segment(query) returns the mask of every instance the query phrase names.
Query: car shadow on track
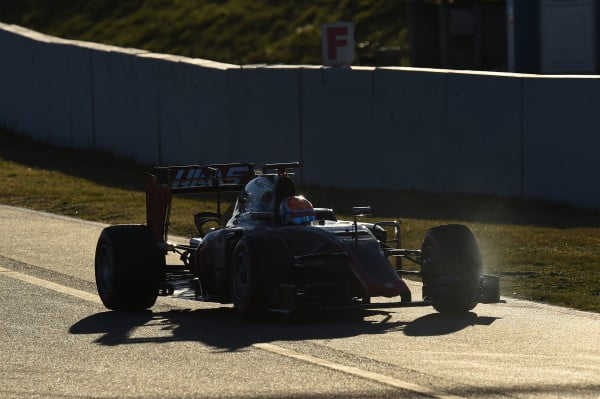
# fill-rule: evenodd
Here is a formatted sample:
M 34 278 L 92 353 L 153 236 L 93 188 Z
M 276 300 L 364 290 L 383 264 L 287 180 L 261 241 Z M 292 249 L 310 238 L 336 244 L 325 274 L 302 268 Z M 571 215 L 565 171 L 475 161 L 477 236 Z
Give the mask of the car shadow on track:
M 477 325 L 484 326 L 490 326 L 498 317 L 482 316 L 478 316 L 474 311 L 459 315 L 451 315 L 436 313 L 426 315 L 408 323 L 404 329 L 404 334 L 408 336 L 435 336 L 455 333 L 468 327 Z
M 260 320 L 252 321 L 241 320 L 232 308 L 223 308 L 192 310 L 174 310 L 162 312 L 102 312 L 87 317 L 74 324 L 68 331 L 72 334 L 102 334 L 94 342 L 100 345 L 117 345 L 141 343 L 155 343 L 184 341 L 199 342 L 224 351 L 233 351 L 245 348 L 257 343 L 265 343 L 277 341 L 295 341 L 344 338 L 362 335 L 375 335 L 401 331 L 408 336 L 435 336 L 453 333 L 474 325 L 490 326 L 497 318 L 479 316 L 472 312 L 462 315 L 453 315 L 429 314 L 411 321 L 397 321 L 392 312 L 375 310 L 364 310 L 352 312 L 305 314 L 284 317 L 275 315 L 267 316 Z

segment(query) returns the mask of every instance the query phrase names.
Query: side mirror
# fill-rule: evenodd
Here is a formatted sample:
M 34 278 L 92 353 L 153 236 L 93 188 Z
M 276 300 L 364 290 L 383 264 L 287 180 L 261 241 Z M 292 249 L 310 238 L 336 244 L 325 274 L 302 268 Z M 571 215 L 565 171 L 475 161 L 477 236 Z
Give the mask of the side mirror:
M 353 216 L 364 216 L 371 215 L 372 213 L 372 211 L 371 206 L 364 206 L 360 207 L 354 207 L 352 208 L 352 212 Z
M 355 245 L 357 245 L 358 241 L 358 234 L 357 217 L 370 215 L 372 212 L 371 206 L 365 206 L 361 207 L 353 207 L 352 209 L 353 219 L 354 229 L 354 233 Z

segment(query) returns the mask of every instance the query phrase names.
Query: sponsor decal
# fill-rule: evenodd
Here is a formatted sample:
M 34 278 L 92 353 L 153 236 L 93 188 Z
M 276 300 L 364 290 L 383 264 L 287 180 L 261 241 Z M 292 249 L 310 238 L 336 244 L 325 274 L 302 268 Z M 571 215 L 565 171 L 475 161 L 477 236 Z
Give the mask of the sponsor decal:
M 223 186 L 238 185 L 242 183 L 242 178 L 253 171 L 247 166 L 233 166 L 229 167 L 220 167 L 213 171 L 207 168 L 190 167 L 177 169 L 171 183 L 171 189 L 186 188 L 202 187 Z

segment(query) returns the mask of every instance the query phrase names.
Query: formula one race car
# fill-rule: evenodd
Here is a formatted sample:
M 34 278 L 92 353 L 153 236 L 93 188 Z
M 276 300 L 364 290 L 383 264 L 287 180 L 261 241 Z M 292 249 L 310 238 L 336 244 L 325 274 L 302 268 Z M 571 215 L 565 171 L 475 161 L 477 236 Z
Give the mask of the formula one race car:
M 95 260 L 96 285 L 101 299 L 106 307 L 115 310 L 139 310 L 152 307 L 158 295 L 170 295 L 185 286 L 193 291 L 197 300 L 232 304 L 241 315 L 250 316 L 268 310 L 283 312 L 315 308 L 432 306 L 440 312 L 467 312 L 480 303 L 499 302 L 499 282 L 496 276 L 481 275 L 482 259 L 477 241 L 471 231 L 463 225 L 442 225 L 428 230 L 420 250 L 401 249 L 399 222 L 360 223 L 356 218 L 371 213 L 370 207 L 354 207 L 352 221 L 338 221 L 332 209 L 316 208 L 297 192 L 288 170 L 299 167 L 299 163 L 269 164 L 259 169 L 248 163 L 195 166 L 156 167 L 147 174 L 146 187 L 147 225 L 115 225 L 103 229 L 97 244 Z M 217 212 L 200 212 L 193 216 L 199 234 L 185 245 L 175 245 L 166 241 L 172 194 L 218 193 Z M 423 301 L 412 301 L 411 292 L 402 277 L 405 273 L 423 277 Z M 221 215 L 221 192 L 239 192 L 229 218 Z M 183 265 L 166 265 L 165 258 L 168 252 L 179 252 Z M 401 301 L 371 304 L 371 297 L 399 297 Z M 420 265 L 420 270 L 402 270 L 402 258 Z M 218 227 L 205 229 L 211 222 Z

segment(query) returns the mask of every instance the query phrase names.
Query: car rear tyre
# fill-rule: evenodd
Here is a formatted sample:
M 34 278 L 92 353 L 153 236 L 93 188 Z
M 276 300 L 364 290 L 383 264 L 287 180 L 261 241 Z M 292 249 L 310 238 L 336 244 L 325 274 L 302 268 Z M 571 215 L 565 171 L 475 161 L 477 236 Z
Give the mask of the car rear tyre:
M 460 313 L 467 312 L 475 307 L 478 302 L 480 279 L 482 268 L 482 258 L 478 242 L 469 228 L 463 225 L 452 224 L 435 227 L 427 231 L 422 245 L 423 259 L 422 267 L 423 285 L 423 300 L 434 302 L 433 306 L 439 313 Z
M 151 232 L 145 225 L 117 225 L 105 228 L 102 232 L 97 243 L 95 258 L 95 273 L 97 290 L 104 305 L 108 308 L 114 310 L 142 310 L 152 307 L 156 300 L 160 284 L 164 277 L 165 265 L 165 258 L 158 246 Z

